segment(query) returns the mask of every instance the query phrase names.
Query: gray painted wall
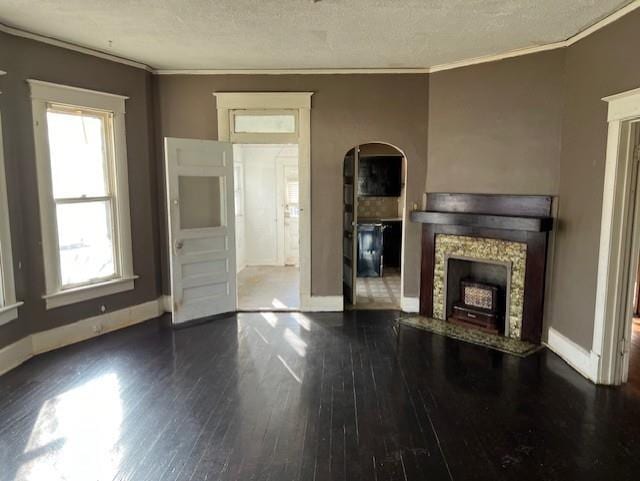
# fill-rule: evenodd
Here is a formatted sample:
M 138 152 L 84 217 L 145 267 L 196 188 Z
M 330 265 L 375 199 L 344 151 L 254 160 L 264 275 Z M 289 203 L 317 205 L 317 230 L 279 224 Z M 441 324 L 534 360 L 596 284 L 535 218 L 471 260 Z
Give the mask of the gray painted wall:
M 537 54 L 430 74 L 429 107 L 429 145 L 427 191 L 434 192 L 501 193 L 512 194 L 557 194 L 559 180 L 563 99 L 564 50 L 555 50 Z
M 407 197 L 409 207 L 414 202 L 421 203 L 426 173 L 427 141 L 428 79 L 426 75 L 326 75 L 204 76 L 159 76 L 155 77 L 158 102 L 157 115 L 158 143 L 165 136 L 210 139 L 217 139 L 217 121 L 215 100 L 212 93 L 218 91 L 313 91 L 311 115 L 312 133 L 311 143 L 312 249 L 312 294 L 322 296 L 342 295 L 342 219 L 342 165 L 346 151 L 359 144 L 376 141 L 393 144 L 405 153 L 408 165 Z M 405 295 L 418 297 L 419 288 L 420 230 L 418 225 L 408 222 L 406 245 Z M 169 292 L 167 256 L 163 260 L 164 292 Z M 162 164 L 162 156 L 158 155 L 158 165 Z
M 4 140 L 17 297 L 26 303 L 20 308 L 18 319 L 0 327 L 0 348 L 34 332 L 38 332 L 99 314 L 99 306 L 104 304 L 109 312 L 155 299 L 160 295 L 160 273 L 157 210 L 156 160 L 152 132 L 152 92 L 151 75 L 145 71 L 29 40 L 0 33 L 0 69 L 8 73 L 0 78 L 0 107 L 3 118 Z M 47 311 L 41 297 L 44 292 L 44 269 L 40 242 L 41 234 L 37 193 L 37 185 L 30 98 L 27 78 L 37 79 L 130 96 L 126 103 L 126 125 L 131 199 L 132 235 L 135 273 L 140 276 L 133 291 Z
M 563 125 L 563 136 L 559 191 L 559 222 L 552 289 L 552 309 L 549 324 L 585 348 L 590 349 L 592 344 L 600 228 L 607 134 L 607 104 L 600 99 L 606 96 L 640 87 L 640 63 L 637 59 L 637 47 L 640 43 L 640 10 L 636 10 L 567 49 L 566 66 L 566 94 Z

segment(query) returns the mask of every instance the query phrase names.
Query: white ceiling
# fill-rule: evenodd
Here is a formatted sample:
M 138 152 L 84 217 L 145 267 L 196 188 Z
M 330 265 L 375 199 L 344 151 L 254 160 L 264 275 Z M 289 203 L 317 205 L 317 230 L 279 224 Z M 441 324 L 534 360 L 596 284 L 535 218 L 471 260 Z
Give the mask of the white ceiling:
M 255 69 L 422 68 L 565 40 L 630 2 L 626 0 L 322 0 L 316 3 L 309 0 L 0 0 L 0 23 L 141 62 L 158 69 Z

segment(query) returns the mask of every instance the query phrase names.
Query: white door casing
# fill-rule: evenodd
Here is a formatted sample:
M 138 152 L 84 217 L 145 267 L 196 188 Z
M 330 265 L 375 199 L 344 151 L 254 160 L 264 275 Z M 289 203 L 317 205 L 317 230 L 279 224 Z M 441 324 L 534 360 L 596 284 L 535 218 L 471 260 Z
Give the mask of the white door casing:
M 300 240 L 299 244 L 300 252 L 300 297 L 302 310 L 342 310 L 342 297 L 311 297 L 311 142 L 310 112 L 312 92 L 214 92 L 217 104 L 218 134 L 219 140 L 249 143 L 297 143 L 299 147 L 299 164 Z M 297 127 L 295 133 L 288 136 L 280 134 L 234 134 L 231 130 L 232 113 L 235 109 L 288 110 L 295 110 L 297 114 Z
M 231 143 L 203 140 L 165 138 L 165 152 L 167 188 L 173 323 L 177 324 L 236 310 L 235 229 L 233 174 L 233 152 Z
M 619 384 L 625 381 L 629 357 L 625 353 L 628 341 L 625 337 L 630 329 L 630 309 L 632 298 L 629 293 L 636 269 L 630 269 L 630 262 L 637 262 L 638 254 L 631 249 L 638 246 L 640 219 L 636 202 L 635 174 L 632 135 L 635 122 L 640 121 L 640 88 L 602 99 L 608 103 L 608 134 L 603 195 L 593 340 L 588 369 L 589 377 L 599 384 Z

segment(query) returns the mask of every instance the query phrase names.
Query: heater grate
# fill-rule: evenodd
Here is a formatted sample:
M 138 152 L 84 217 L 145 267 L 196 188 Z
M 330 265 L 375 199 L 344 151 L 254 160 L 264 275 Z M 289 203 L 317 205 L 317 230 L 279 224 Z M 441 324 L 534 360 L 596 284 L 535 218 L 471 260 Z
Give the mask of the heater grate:
M 491 312 L 495 312 L 497 308 L 497 287 L 485 284 L 463 281 L 461 282 L 463 303 L 467 306 L 483 309 Z

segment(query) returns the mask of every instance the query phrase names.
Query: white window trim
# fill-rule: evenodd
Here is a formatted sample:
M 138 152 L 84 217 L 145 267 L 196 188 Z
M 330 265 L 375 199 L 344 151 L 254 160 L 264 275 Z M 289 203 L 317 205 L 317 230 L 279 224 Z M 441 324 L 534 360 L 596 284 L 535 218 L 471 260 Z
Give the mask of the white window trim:
M 9 217 L 8 200 L 6 186 L 6 177 L 4 161 L 4 150 L 2 130 L 2 118 L 0 114 L 0 257 L 2 260 L 2 267 L 0 270 L 0 274 L 4 291 L 4 299 L 0 298 L 0 325 L 3 325 L 18 318 L 18 308 L 24 303 L 16 301 L 10 229 Z
M 29 79 L 31 94 L 37 168 L 39 201 L 41 222 L 46 292 L 42 297 L 45 301 L 47 310 L 134 289 L 135 276 L 133 270 L 130 212 L 125 124 L 125 101 L 129 97 Z M 114 234 L 119 247 L 119 277 L 105 281 L 74 288 L 62 289 L 60 284 L 57 245 L 55 204 L 53 200 L 46 117 L 47 103 L 54 103 L 113 112 L 113 125 L 115 168 L 115 206 L 116 210 Z

